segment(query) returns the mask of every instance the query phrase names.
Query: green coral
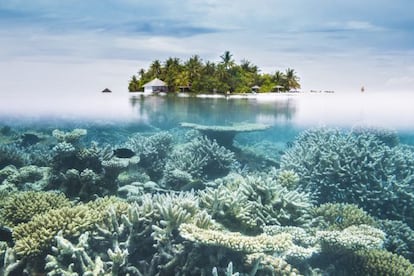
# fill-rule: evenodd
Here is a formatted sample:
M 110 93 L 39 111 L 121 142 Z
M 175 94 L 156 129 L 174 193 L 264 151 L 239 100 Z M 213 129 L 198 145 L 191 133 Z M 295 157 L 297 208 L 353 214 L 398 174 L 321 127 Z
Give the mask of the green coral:
M 333 203 L 326 203 L 312 209 L 312 214 L 316 217 L 321 218 L 321 223 L 325 225 L 329 229 L 335 230 L 337 229 L 341 230 L 353 225 L 357 225 L 364 224 L 374 226 L 376 226 L 376 223 L 373 217 L 366 212 L 355 204 Z
M 14 193 L 5 198 L 0 207 L 0 214 L 5 224 L 9 226 L 13 226 L 30 221 L 35 215 L 42 214 L 51 210 L 72 206 L 72 204 L 62 193 L 46 192 L 38 192 L 31 191 L 27 192 L 22 192 Z
M 353 253 L 348 256 L 345 266 L 347 267 L 348 275 L 414 275 L 414 267 L 408 260 L 401 256 L 388 252 L 384 250 L 360 250 Z
M 80 204 L 73 207 L 65 207 L 51 210 L 45 213 L 34 216 L 33 219 L 26 223 L 22 223 L 15 227 L 13 233 L 13 237 L 15 240 L 15 250 L 18 256 L 22 257 L 27 256 L 39 255 L 49 248 L 58 232 L 61 231 L 65 237 L 77 237 L 83 232 L 94 228 L 95 224 L 102 223 L 107 214 L 105 211 L 110 208 L 115 208 L 116 212 L 120 214 L 127 211 L 128 204 L 115 198 L 110 197 L 108 198 L 102 198 L 86 204 Z
M 292 170 L 282 170 L 278 172 L 277 176 L 277 180 L 278 184 L 291 190 L 296 188 L 298 183 L 300 179 L 298 174 Z

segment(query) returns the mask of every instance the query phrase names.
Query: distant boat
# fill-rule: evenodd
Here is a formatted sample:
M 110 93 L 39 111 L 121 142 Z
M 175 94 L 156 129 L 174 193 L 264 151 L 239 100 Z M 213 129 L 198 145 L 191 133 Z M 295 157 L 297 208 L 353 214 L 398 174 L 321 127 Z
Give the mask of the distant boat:
M 110 89 L 106 88 L 101 92 L 104 93 L 111 93 L 112 91 Z

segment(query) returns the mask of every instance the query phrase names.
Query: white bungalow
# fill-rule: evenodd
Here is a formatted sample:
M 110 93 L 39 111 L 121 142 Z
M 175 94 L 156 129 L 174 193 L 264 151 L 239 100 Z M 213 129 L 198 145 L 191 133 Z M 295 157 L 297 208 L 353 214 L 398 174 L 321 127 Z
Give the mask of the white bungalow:
M 151 81 L 143 85 L 144 89 L 144 93 L 151 93 L 166 92 L 168 91 L 168 87 L 166 83 L 161 80 L 157 78 L 156 78 Z

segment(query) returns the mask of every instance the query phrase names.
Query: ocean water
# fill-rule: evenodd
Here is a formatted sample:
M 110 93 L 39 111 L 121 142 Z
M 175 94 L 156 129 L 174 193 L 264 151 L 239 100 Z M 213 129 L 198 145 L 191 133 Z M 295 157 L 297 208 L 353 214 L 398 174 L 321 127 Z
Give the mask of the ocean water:
M 410 93 L 310 93 L 220 97 L 146 96 L 139 94 L 100 93 L 91 95 L 27 96 L 7 95 L 0 100 L 0 272 L 7 275 L 63 275 L 70 273 L 81 275 L 232 275 L 238 271 L 241 275 L 378 275 L 411 275 L 414 271 L 414 131 L 414 97 Z

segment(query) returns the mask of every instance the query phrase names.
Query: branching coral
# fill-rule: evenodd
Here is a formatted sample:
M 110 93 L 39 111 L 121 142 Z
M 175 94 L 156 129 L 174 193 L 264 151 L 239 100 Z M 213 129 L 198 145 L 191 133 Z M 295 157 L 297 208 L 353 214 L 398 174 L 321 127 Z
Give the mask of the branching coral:
M 372 216 L 366 213 L 365 211 L 354 204 L 332 203 L 326 203 L 312 209 L 312 213 L 314 216 L 320 218 L 321 227 L 330 229 L 334 230 L 337 229 L 341 230 L 353 225 L 357 225 L 364 224 L 374 226 L 377 224 Z
M 4 172 L 7 177 L 3 182 L 3 185 L 16 188 L 18 190 L 42 190 L 49 184 L 49 180 L 51 172 L 49 167 L 39 167 L 32 165 L 28 165 L 30 166 L 25 166 L 18 169 L 14 168 L 11 166 L 6 167 Z
M 318 129 L 303 132 L 292 147 L 283 156 L 281 162 L 281 169 L 294 171 L 300 176 L 299 187 L 311 192 L 317 196 L 319 203 L 334 202 L 354 203 L 368 211 L 372 215 L 382 218 L 397 219 L 402 219 L 410 225 L 414 225 L 414 149 L 402 145 L 390 146 L 376 135 L 369 132 L 346 133 L 330 129 Z
M 400 221 L 384 220 L 379 221 L 380 227 L 386 234 L 386 238 L 384 246 L 387 250 L 391 252 L 402 256 L 406 258 L 412 262 L 414 262 L 414 230 L 412 229 L 406 224 Z
M 196 184 L 205 179 L 212 179 L 223 176 L 229 173 L 231 169 L 238 166 L 233 152 L 219 145 L 214 141 L 213 141 L 203 136 L 195 138 L 188 143 L 176 147 L 168 159 L 165 167 L 164 176 L 162 181 L 164 186 L 179 190 L 197 187 Z
M 167 157 L 172 149 L 172 135 L 167 132 L 160 132 L 148 137 L 141 135 L 137 134 L 132 137 L 125 143 L 125 147 L 129 148 L 135 152 L 140 158 L 140 162 L 139 165 L 145 169 L 153 181 L 159 180 L 162 176 Z
M 243 235 L 238 232 L 228 232 L 216 230 L 204 229 L 198 227 L 192 224 L 181 224 L 179 228 L 180 235 L 186 239 L 195 242 L 206 245 L 219 246 L 246 253 L 265 252 L 271 252 L 281 254 L 286 252 L 294 247 L 292 237 L 288 234 L 281 234 L 270 236 L 263 234 L 256 236 L 247 236 Z
M 206 208 L 213 217 L 231 229 L 237 229 L 243 232 L 250 232 L 257 233 L 262 231 L 263 226 L 275 224 L 278 225 L 300 225 L 304 224 L 309 216 L 308 212 L 312 204 L 312 201 L 308 194 L 294 190 L 291 191 L 284 187 L 278 184 L 276 180 L 267 175 L 258 176 L 258 175 L 243 176 L 236 174 L 231 174 L 224 178 L 216 180 L 214 184 L 218 188 L 208 188 L 200 193 L 200 199 L 201 207 Z
M 14 226 L 23 223 L 29 222 L 35 215 L 42 214 L 51 210 L 72 206 L 72 204 L 62 193 L 44 192 L 35 192 L 31 191 L 29 192 L 22 192 L 14 193 L 5 198 L 0 207 L 0 214 L 5 224 L 10 226 Z
M 52 252 L 57 256 L 51 255 L 47 255 L 45 268 L 50 276 L 67 275 L 103 275 L 104 271 L 104 264 L 99 256 L 98 256 L 93 260 L 86 251 L 89 233 L 90 232 L 86 232 L 79 237 L 79 241 L 76 245 L 71 243 L 70 241 L 64 238 L 61 232 L 55 237 L 57 246 L 52 248 Z
M 351 226 L 341 231 L 317 231 L 316 235 L 318 239 L 321 242 L 322 250 L 326 252 L 333 252 L 337 254 L 341 252 L 348 251 L 355 251 L 361 249 L 378 249 L 382 247 L 385 239 L 385 233 L 379 229 L 366 225 L 358 225 L 356 226 Z
M 19 148 L 14 144 L 0 144 L 0 170 L 4 167 L 9 165 L 13 165 L 17 167 L 21 167 L 22 166 L 27 165 L 30 163 L 30 159 L 29 154 Z
M 349 276 L 350 275 L 414 275 L 414 266 L 406 259 L 398 255 L 382 250 L 360 250 L 348 255 L 343 261 L 343 265 Z
M 15 248 L 16 252 L 20 257 L 38 255 L 44 252 L 52 243 L 55 236 L 60 230 L 65 237 L 77 237 L 83 232 L 92 229 L 96 223 L 102 222 L 106 215 L 105 211 L 109 208 L 113 208 L 119 213 L 126 212 L 128 205 L 120 200 L 112 198 L 103 198 L 86 204 L 80 204 L 73 207 L 65 207 L 51 210 L 45 213 L 34 216 L 33 219 L 26 223 L 22 223 L 15 227 L 13 233 L 13 237 L 15 240 Z
M 69 132 L 66 132 L 56 129 L 54 131 L 53 129 L 52 135 L 60 142 L 64 142 L 73 144 L 78 143 L 81 138 L 87 134 L 87 130 L 85 129 L 75 129 Z

